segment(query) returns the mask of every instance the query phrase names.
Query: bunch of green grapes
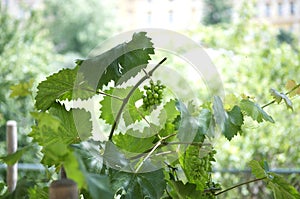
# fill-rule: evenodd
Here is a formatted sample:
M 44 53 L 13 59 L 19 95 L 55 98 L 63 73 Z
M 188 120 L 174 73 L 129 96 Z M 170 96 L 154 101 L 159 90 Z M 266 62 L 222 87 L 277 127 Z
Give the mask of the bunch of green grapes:
M 212 149 L 208 152 L 203 152 L 199 146 L 194 146 L 190 145 L 186 150 L 184 155 L 181 157 L 183 158 L 181 162 L 182 165 L 186 175 L 189 181 L 196 184 L 198 189 L 201 190 L 208 188 L 206 183 L 211 181 L 212 162 L 214 161 L 215 150 Z
M 144 87 L 145 93 L 143 96 L 143 106 L 144 110 L 147 110 L 150 109 L 153 105 L 155 109 L 160 103 L 161 105 L 163 94 L 163 92 L 166 87 L 165 85 L 162 85 L 160 80 L 159 80 L 156 82 L 155 83 L 152 79 L 150 82 L 150 86 L 145 85 Z

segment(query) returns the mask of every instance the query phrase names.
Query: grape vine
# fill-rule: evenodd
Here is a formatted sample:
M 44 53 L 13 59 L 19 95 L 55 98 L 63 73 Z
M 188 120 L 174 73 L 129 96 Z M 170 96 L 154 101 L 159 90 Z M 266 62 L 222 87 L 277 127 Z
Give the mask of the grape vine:
M 37 122 L 29 136 L 42 147 L 43 158 L 42 164 L 55 167 L 57 171 L 63 167 L 69 177 L 77 183 L 82 197 L 96 199 L 100 195 L 104 198 L 123 197 L 131 199 L 142 198 L 188 198 L 192 199 L 201 198 L 213 199 L 232 188 L 221 190 L 222 186 L 213 180 L 212 171 L 212 166 L 216 152 L 209 142 L 219 132 L 229 141 L 242 132 L 246 116 L 257 122 L 267 122 L 274 123 L 273 118 L 263 109 L 272 104 L 284 100 L 288 107 L 292 106 L 289 95 L 300 95 L 300 84 L 290 83 L 290 91 L 284 94 L 273 90 L 272 95 L 275 100 L 261 107 L 257 102 L 247 98 L 240 98 L 230 109 L 225 109 L 223 101 L 218 95 L 201 106 L 192 105 L 175 98 L 169 99 L 164 95 L 166 86 L 159 80 L 155 82 L 150 79 L 150 84 L 140 88 L 166 60 L 165 57 L 150 70 L 147 65 L 151 58 L 149 54 L 154 54 L 154 48 L 150 38 L 143 32 L 134 34 L 131 41 L 122 44 L 94 58 L 79 61 L 74 69 L 64 69 L 50 76 L 39 84 L 35 104 L 37 111 L 32 114 Z M 100 142 L 93 140 L 92 133 L 93 126 L 90 112 L 82 109 L 72 107 L 68 110 L 64 104 L 65 100 L 85 100 L 97 95 L 104 95 L 100 102 L 101 108 L 100 118 L 109 125 L 110 129 L 107 141 Z M 299 199 L 299 193 L 291 186 L 286 183 L 283 178 L 270 172 L 258 162 L 254 161 L 249 164 L 256 179 L 233 187 L 233 188 L 257 181 L 262 180 L 270 186 L 276 198 L 283 193 Z M 128 80 L 143 72 L 147 73 L 136 81 L 133 86 L 126 85 Z M 115 58 L 112 63 L 105 65 L 109 59 L 120 52 L 121 56 Z M 151 121 L 151 114 L 156 111 L 156 122 Z M 115 83 L 113 87 L 105 90 L 111 80 Z M 133 128 L 143 122 L 147 124 L 140 128 Z M 122 120 L 125 124 L 124 128 L 118 127 Z M 124 74 L 134 69 L 134 73 Z M 6 162 L 10 160 L 13 156 L 6 158 Z

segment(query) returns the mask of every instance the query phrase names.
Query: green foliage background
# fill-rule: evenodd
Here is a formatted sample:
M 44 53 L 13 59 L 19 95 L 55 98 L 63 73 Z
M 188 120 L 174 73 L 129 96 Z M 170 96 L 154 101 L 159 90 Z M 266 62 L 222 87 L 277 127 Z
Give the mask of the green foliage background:
M 54 51 L 52 43 L 47 38 L 48 32 L 43 27 L 43 23 L 41 13 L 26 11 L 28 17 L 23 19 L 17 19 L 7 13 L 4 7 L 1 7 L 0 24 L 1 22 L 0 41 L 0 108 L 0 132 L 1 142 L 0 153 L 5 155 L 5 124 L 7 120 L 15 120 L 18 122 L 19 136 L 19 146 L 24 146 L 29 140 L 24 136 L 30 130 L 30 126 L 34 120 L 30 117 L 30 113 L 33 109 L 33 96 L 31 96 L 32 88 L 44 75 L 51 71 L 53 71 L 51 63 L 57 58 Z M 25 83 L 23 86 L 24 90 L 28 90 L 27 94 L 19 96 L 15 96 L 10 89 L 20 83 Z M 27 161 L 31 162 L 31 157 Z
M 276 89 L 283 93 L 287 92 L 285 85 L 288 79 L 296 79 L 299 83 L 300 60 L 299 48 L 294 47 L 300 41 L 296 40 L 290 45 L 286 42 L 277 39 L 280 32 L 267 24 L 252 20 L 254 6 L 250 3 L 244 3 L 243 7 L 239 13 L 240 17 L 234 22 L 230 24 L 206 27 L 208 26 L 203 26 L 191 33 L 191 37 L 202 43 L 207 49 L 213 62 L 220 71 L 224 84 L 224 88 L 227 94 L 233 93 L 238 97 L 242 95 L 249 96 L 261 104 L 265 104 L 273 100 L 268 90 L 272 88 Z M 284 104 L 271 106 L 265 109 L 275 119 L 275 124 L 259 124 L 255 122 L 243 129 L 243 136 L 235 137 L 230 143 L 222 138 L 214 144 L 218 152 L 216 156 L 217 162 L 215 166 L 217 169 L 228 168 L 240 170 L 247 169 L 246 163 L 253 159 L 266 159 L 269 163 L 271 168 L 295 168 L 299 169 L 300 161 L 299 155 L 300 150 L 297 146 L 300 140 L 299 133 L 300 107 L 299 98 L 293 98 L 294 106 L 294 111 L 284 111 L 286 108 Z M 235 183 L 245 181 L 250 175 L 240 173 L 239 175 L 222 174 L 218 174 L 220 182 L 225 183 L 225 185 L 230 186 Z M 263 190 L 263 186 L 259 183 L 250 187 L 234 190 L 245 196 L 256 187 Z M 300 190 L 300 178 L 296 174 L 287 176 Z M 230 107 L 236 98 L 230 94 L 225 97 L 225 103 Z M 234 193 L 230 192 L 227 198 L 231 198 Z M 247 196 L 250 198 L 256 195 Z
M 50 35 L 55 45 L 56 50 L 60 53 L 75 52 L 83 56 L 85 56 L 100 43 L 109 37 L 117 29 L 114 22 L 113 11 L 113 6 L 112 2 L 107 1 L 91 0 L 87 1 L 83 0 L 67 0 L 62 3 L 60 0 L 45 0 L 45 16 L 48 21 L 47 27 L 50 31 Z

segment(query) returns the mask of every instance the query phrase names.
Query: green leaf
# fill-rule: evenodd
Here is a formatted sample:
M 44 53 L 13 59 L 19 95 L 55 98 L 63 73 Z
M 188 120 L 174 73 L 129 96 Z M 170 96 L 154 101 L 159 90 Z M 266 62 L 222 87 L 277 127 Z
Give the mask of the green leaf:
M 87 181 L 88 185 L 89 192 L 93 199 L 99 199 L 99 196 L 104 199 L 109 199 L 113 198 L 113 195 L 110 186 L 109 176 L 105 175 L 105 176 L 103 175 L 91 173 L 85 173 L 85 177 Z
M 283 98 L 288 109 L 292 109 L 293 111 L 293 105 L 291 101 L 285 94 L 281 93 L 280 93 L 274 89 L 270 89 L 270 92 L 271 94 L 274 98 L 277 103 L 280 103 L 282 100 Z
M 8 165 L 10 166 L 14 164 L 18 161 L 20 160 L 24 153 L 25 153 L 31 149 L 32 147 L 32 145 L 27 145 L 29 146 L 26 146 L 22 148 L 17 150 L 16 152 L 3 157 L 0 157 L 0 160 L 4 162 Z
M 66 172 L 68 178 L 74 180 L 77 184 L 78 187 L 81 188 L 85 186 L 87 178 L 85 178 L 85 174 L 82 172 L 75 153 L 76 152 L 70 151 L 63 157 L 63 161 L 62 163 Z
M 136 76 L 142 69 L 146 67 L 150 59 L 150 54 L 154 54 L 154 50 L 153 45 L 150 38 L 147 37 L 145 32 L 134 33 L 131 41 L 123 43 L 107 51 L 102 54 L 92 58 L 83 61 L 80 66 L 80 71 L 84 76 L 86 81 L 91 85 L 93 89 L 102 89 L 103 86 L 108 84 L 112 80 L 114 81 L 115 85 L 119 85 L 126 81 L 132 77 Z
M 261 164 L 257 161 L 255 160 L 251 160 L 248 165 L 249 165 L 249 166 L 251 169 L 252 174 L 257 178 L 262 178 L 267 176 L 266 172 L 265 171 Z
M 205 108 L 201 110 L 199 115 L 198 118 L 199 126 L 198 131 L 198 135 L 206 135 L 210 137 L 213 137 L 214 133 L 214 126 L 215 126 L 214 122 L 213 115 L 209 109 L 205 109 Z M 197 141 L 196 139 L 195 141 Z
M 269 172 L 263 169 L 263 165 L 266 163 L 260 163 L 255 160 L 251 160 L 253 161 L 250 161 L 249 165 L 251 168 L 252 172 L 256 177 L 257 178 L 262 178 L 267 177 L 263 180 L 267 183 L 268 188 L 269 188 L 273 191 L 274 197 L 276 199 L 298 199 L 300 198 L 300 194 L 299 193 L 293 186 L 286 182 L 286 181 L 283 177 L 278 175 L 274 173 Z
M 191 199 L 195 199 L 199 198 L 199 197 L 202 193 L 198 190 L 196 190 L 196 184 L 191 183 L 187 182 L 185 185 L 182 181 L 177 181 L 169 180 L 168 183 L 172 188 L 169 192 L 172 197 L 172 198 L 183 199 L 187 199 L 187 198 Z
M 241 99 L 240 106 L 241 110 L 247 115 L 251 117 L 252 119 L 257 121 L 258 122 L 263 122 L 263 120 L 268 121 L 272 123 L 274 123 L 274 122 L 273 118 L 266 113 L 259 105 L 253 102 L 248 99 L 243 99 L 242 101 Z
M 270 173 L 272 176 L 271 180 L 268 183 L 268 187 L 272 189 L 274 196 L 275 199 L 300 199 L 300 195 L 298 191 L 283 178 L 283 177 L 273 173 Z
M 144 138 L 140 136 L 141 137 L 137 137 L 130 135 L 131 133 L 129 132 L 128 134 L 128 132 L 124 134 L 119 134 L 114 136 L 113 139 L 116 145 L 117 146 L 121 149 L 128 152 L 136 153 L 140 153 L 144 152 L 149 149 L 154 145 L 153 142 L 155 140 L 155 136 L 148 137 Z
M 198 123 L 197 119 L 190 114 L 186 106 L 181 101 L 177 101 L 176 106 L 177 108 L 180 112 L 180 122 L 178 130 L 177 136 L 179 140 L 185 142 L 189 142 L 193 141 L 195 137 L 198 130 Z
M 240 132 L 241 132 L 241 125 L 242 127 L 244 121 L 242 112 L 238 106 L 234 106 L 231 111 L 226 111 L 224 110 L 222 100 L 217 96 L 215 96 L 214 99 L 213 107 L 216 124 L 218 124 L 222 133 L 229 141 L 236 135 Z
M 102 199 L 103 198 L 107 198 L 108 199 L 113 198 L 113 194 L 110 183 L 109 176 L 100 174 L 92 173 L 87 169 L 85 165 L 86 161 L 83 161 L 88 158 L 89 159 L 93 157 L 89 153 L 88 157 L 85 153 L 82 153 L 82 148 L 77 149 L 79 150 L 75 150 L 75 152 L 80 170 L 83 174 L 83 178 L 87 184 L 87 188 L 89 191 L 89 195 L 94 199 L 98 199 L 100 195 Z M 100 154 L 96 154 L 96 156 L 100 156 Z
M 109 141 L 105 143 L 105 150 L 103 156 L 103 160 L 107 166 L 109 166 L 113 168 L 124 169 L 128 168 L 129 162 L 125 155 L 117 148 L 115 144 Z
M 49 114 L 51 114 L 60 119 L 61 124 L 59 129 L 60 133 L 59 133 L 62 138 L 62 139 L 66 141 L 66 143 L 75 143 L 79 141 L 81 138 L 81 140 L 85 140 L 91 136 L 92 128 L 91 114 L 83 109 L 74 108 L 67 111 L 63 105 L 56 104 L 49 110 Z
M 31 91 L 33 84 L 34 80 L 32 79 L 27 82 L 23 82 L 16 85 L 11 86 L 10 88 L 11 92 L 10 97 L 24 97 L 32 94 L 32 91 Z
M 37 126 L 32 126 L 32 130 L 29 136 L 33 137 L 33 140 L 43 147 L 42 151 L 44 155 L 42 162 L 48 165 L 59 165 L 64 161 L 65 157 L 69 155 L 70 151 L 67 147 L 71 144 L 78 143 L 80 139 L 85 139 L 91 135 L 92 125 L 90 113 L 82 109 L 72 109 L 68 112 L 65 107 L 58 104 L 56 104 L 48 112 L 32 113 L 33 117 L 37 120 Z
M 73 69 L 63 69 L 56 73 L 48 77 L 38 85 L 38 89 L 35 106 L 39 110 L 45 111 L 51 107 L 57 100 L 64 100 L 68 99 L 69 100 L 81 98 L 79 99 L 88 99 L 96 93 L 83 81 L 82 75 L 78 72 L 77 67 Z
M 114 192 L 115 191 L 122 189 L 125 191 L 125 199 L 148 198 L 159 198 L 163 195 L 166 184 L 164 177 L 164 176 L 162 169 L 146 173 L 130 173 L 119 171 L 111 170 L 111 181 Z

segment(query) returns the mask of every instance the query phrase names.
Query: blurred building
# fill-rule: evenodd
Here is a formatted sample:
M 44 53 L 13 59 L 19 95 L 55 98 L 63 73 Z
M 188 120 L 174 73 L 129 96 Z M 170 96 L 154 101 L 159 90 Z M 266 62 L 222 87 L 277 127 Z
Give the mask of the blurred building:
M 117 17 L 119 18 L 118 22 L 120 22 L 124 30 L 149 27 L 162 28 L 166 28 L 176 30 L 181 30 L 192 29 L 201 23 L 205 8 L 204 0 L 116 0 Z M 267 21 L 279 28 L 291 31 L 300 36 L 300 0 L 257 0 L 255 5 L 256 19 L 259 20 Z M 242 0 L 231 0 L 233 5 L 233 15 L 237 15 L 236 11 L 242 5 Z
M 294 33 L 299 36 L 300 36 L 300 0 L 256 0 L 255 9 L 255 18 L 258 20 L 267 21 L 277 27 Z M 235 8 L 237 8 L 241 5 L 241 1 L 239 0 L 233 0 L 233 4 Z
M 123 30 L 128 30 L 140 28 L 165 28 L 175 30 L 184 30 L 196 28 L 200 22 L 201 23 L 205 8 L 204 0 L 113 0 L 116 9 L 115 11 L 118 24 L 122 27 Z M 255 13 L 256 11 L 256 19 L 259 20 L 267 21 L 279 28 L 291 31 L 300 36 L 300 0 L 256 0 Z M 28 6 L 37 9 L 43 7 L 43 0 L 1 0 L 1 4 L 7 6 L 10 12 L 15 14 L 18 17 L 22 17 L 24 14 L 20 8 L 23 6 Z M 237 10 L 242 5 L 242 0 L 224 0 L 227 1 L 232 1 L 233 9 L 233 16 L 236 16 Z
M 164 28 L 176 30 L 191 29 L 189 28 L 195 27 L 201 22 L 203 6 L 203 0 L 116 0 L 117 2 L 116 8 L 117 10 L 119 20 L 124 30 L 127 30 L 139 28 Z

